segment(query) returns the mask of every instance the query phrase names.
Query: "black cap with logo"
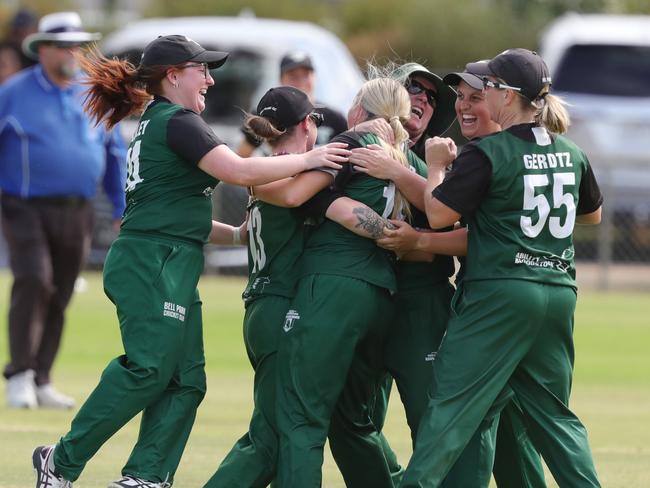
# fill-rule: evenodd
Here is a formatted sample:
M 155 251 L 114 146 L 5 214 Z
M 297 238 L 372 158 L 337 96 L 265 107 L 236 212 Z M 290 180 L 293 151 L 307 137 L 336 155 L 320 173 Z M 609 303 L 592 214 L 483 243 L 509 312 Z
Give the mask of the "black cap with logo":
M 302 91 L 296 88 L 288 86 L 280 86 L 271 89 L 266 92 L 258 104 L 256 111 L 258 115 L 267 119 L 278 129 L 287 129 L 297 124 L 313 111 L 314 107 L 306 94 Z
M 551 77 L 548 69 L 544 61 L 536 52 L 521 48 L 513 48 L 505 51 L 488 61 L 481 61 L 474 63 L 469 63 L 466 67 L 467 71 L 480 76 L 493 76 L 499 78 L 512 87 L 520 88 L 522 95 L 532 101 L 536 100 L 544 87 L 551 85 Z
M 473 73 L 469 69 L 470 65 L 475 63 L 467 63 L 464 72 L 455 72 L 447 74 L 443 78 L 444 83 L 451 86 L 458 86 L 462 80 L 472 88 L 476 90 L 483 90 L 483 82 L 481 76 Z M 483 60 L 478 62 L 484 63 L 489 60 Z
M 144 49 L 140 63 L 141 66 L 177 65 L 186 62 L 206 63 L 211 70 L 219 67 L 225 63 L 229 53 L 216 51 L 208 51 L 190 38 L 182 35 L 168 35 L 166 36 L 160 36 L 148 44 Z
M 314 69 L 311 59 L 307 53 L 300 51 L 293 51 L 284 55 L 281 60 L 280 65 L 280 71 L 281 75 L 290 70 L 300 67 L 302 67 L 313 71 Z

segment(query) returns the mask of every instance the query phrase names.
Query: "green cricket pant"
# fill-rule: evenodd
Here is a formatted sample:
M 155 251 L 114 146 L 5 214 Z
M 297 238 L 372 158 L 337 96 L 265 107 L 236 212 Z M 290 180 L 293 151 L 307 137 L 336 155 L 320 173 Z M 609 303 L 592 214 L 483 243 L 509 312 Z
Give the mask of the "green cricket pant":
M 515 280 L 488 280 L 464 283 L 454 297 L 448 330 L 434 363 L 434 378 L 431 399 L 419 430 L 414 453 L 402 481 L 401 487 L 439 487 L 499 395 L 511 388 L 521 407 L 531 440 L 544 458 L 560 487 L 599 487 L 584 427 L 568 407 L 573 361 L 573 317 L 576 297 L 573 288 Z
M 103 372 L 99 383 L 72 421 L 71 430 L 58 442 L 54 455 L 55 468 L 67 479 L 76 481 L 87 462 L 108 439 L 138 413 L 143 412 L 138 440 L 121 473 L 157 482 L 172 481 L 193 424 L 197 408 L 206 393 L 202 331 L 201 304 L 196 287 L 203 267 L 203 252 L 199 245 L 149 236 L 145 237 L 122 233 L 111 247 L 104 266 L 104 286 L 106 294 L 116 306 L 125 354 L 111 361 Z
M 501 412 L 498 426 L 495 457 L 494 458 L 493 474 L 498 488 L 546 488 L 544 473 L 539 453 L 530 440 L 523 413 L 517 401 L 513 399 Z
M 283 325 L 290 301 L 287 297 L 269 295 L 255 300 L 247 305 L 244 318 L 244 339 L 248 356 L 255 372 L 254 383 L 254 408 L 249 427 L 249 431 L 238 440 L 214 474 L 206 484 L 205 488 L 227 487 L 232 488 L 265 488 L 274 479 L 276 471 L 278 444 L 278 437 L 275 418 L 276 388 L 276 366 L 278 337 Z
M 400 291 L 394 296 L 395 313 L 384 343 L 384 366 L 388 373 L 381 378 L 372 410 L 371 419 L 380 435 L 386 460 L 395 486 L 399 484 L 404 471 L 391 447 L 382 433 L 394 376 L 404 406 L 413 441 L 414 442 L 418 424 L 427 404 L 432 377 L 432 362 L 446 328 L 453 288 L 447 281 L 436 285 Z M 338 437 L 349 442 L 330 443 L 334 457 L 345 478 L 347 486 L 366 486 L 362 477 L 358 483 L 352 483 L 354 473 L 360 477 L 375 466 L 364 466 L 363 443 L 353 442 L 354 436 L 350 435 L 349 430 Z M 345 432 L 345 426 L 336 425 Z
M 374 458 L 374 470 L 365 474 L 366 486 L 377 488 L 393 486 L 379 436 L 370 418 L 370 411 L 381 372 L 381 345 L 393 314 L 393 301 L 386 290 L 355 278 L 316 274 L 306 276 L 298 282 L 297 292 L 286 318 L 279 343 L 277 414 L 280 443 L 277 481 L 281 487 L 320 488 L 322 476 L 323 449 L 337 401 L 342 398 L 345 406 L 339 411 L 345 424 L 366 429 L 366 448 L 363 455 Z

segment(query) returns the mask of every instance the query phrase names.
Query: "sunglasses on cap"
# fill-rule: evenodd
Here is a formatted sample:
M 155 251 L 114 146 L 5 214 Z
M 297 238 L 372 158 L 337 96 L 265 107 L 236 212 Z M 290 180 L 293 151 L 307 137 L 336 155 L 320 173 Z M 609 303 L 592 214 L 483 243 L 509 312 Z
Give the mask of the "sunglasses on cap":
M 210 72 L 209 68 L 207 63 L 188 63 L 179 67 L 178 69 L 183 69 L 195 67 L 199 67 L 202 68 L 204 79 L 207 79 Z
M 435 108 L 437 104 L 437 94 L 434 90 L 426 88 L 422 84 L 415 80 L 410 80 L 406 86 L 407 92 L 411 95 L 418 95 L 422 93 L 425 93 L 427 101 L 431 107 Z
M 483 87 L 485 89 L 489 88 L 502 89 L 510 89 L 514 91 L 520 92 L 521 88 L 508 85 L 504 83 L 493 81 L 486 77 L 482 77 Z
M 313 121 L 317 128 L 321 126 L 324 121 L 324 117 L 323 114 L 315 112 L 311 112 L 309 115 L 310 119 Z

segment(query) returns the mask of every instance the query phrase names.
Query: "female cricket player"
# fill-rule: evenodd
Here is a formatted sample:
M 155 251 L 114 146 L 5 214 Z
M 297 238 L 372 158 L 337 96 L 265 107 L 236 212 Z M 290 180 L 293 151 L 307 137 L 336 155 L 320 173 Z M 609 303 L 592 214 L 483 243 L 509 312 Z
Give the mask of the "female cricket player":
M 271 161 L 259 158 L 242 159 L 227 148 L 198 115 L 205 107 L 205 94 L 214 81 L 209 72 L 225 63 L 228 53 L 209 51 L 183 35 L 160 36 L 147 45 L 137 69 L 125 61 L 106 59 L 96 51 L 80 61 L 89 76 L 89 94 L 86 107 L 96 120 L 110 127 L 126 116 L 144 109 L 128 152 L 127 205 L 119 236 L 110 249 L 104 268 L 104 286 L 107 296 L 116 306 L 125 353 L 111 362 L 104 371 L 99 383 L 73 420 L 71 430 L 54 446 L 36 447 L 32 457 L 37 476 L 37 488 L 68 487 L 79 477 L 86 463 L 113 434 L 138 413 L 143 412 L 138 440 L 122 472 L 122 478 L 108 485 L 113 488 L 170 486 L 194 421 L 196 410 L 205 393 L 205 380 L 200 297 L 196 288 L 203 266 L 202 247 L 211 232 L 211 191 L 219 180 L 246 186 L 270 182 L 315 167 L 339 168 L 348 153 L 341 144 L 326 146 L 304 154 L 279 156 Z
M 568 126 L 568 115 L 559 98 L 549 93 L 551 79 L 544 61 L 534 52 L 523 49 L 509 49 L 488 62 L 469 63 L 467 70 L 481 77 L 490 116 L 504 130 L 468 144 L 445 178 L 445 169 L 455 157 L 455 146 L 450 139 L 435 139 L 427 144 L 427 159 L 430 163 L 426 197 L 427 216 L 433 229 L 448 225 L 462 217 L 469 225 L 466 271 L 452 303 L 452 313 L 447 332 L 435 359 L 432 397 L 418 433 L 415 450 L 400 487 L 438 487 L 484 418 L 514 395 L 522 410 L 529 435 L 560 486 L 599 486 L 584 427 L 568 407 L 574 355 L 572 336 L 576 296 L 572 236 L 575 223 L 595 224 L 600 221 L 602 198 L 585 154 L 562 135 Z M 485 456 L 494 456 L 494 442 L 485 442 Z

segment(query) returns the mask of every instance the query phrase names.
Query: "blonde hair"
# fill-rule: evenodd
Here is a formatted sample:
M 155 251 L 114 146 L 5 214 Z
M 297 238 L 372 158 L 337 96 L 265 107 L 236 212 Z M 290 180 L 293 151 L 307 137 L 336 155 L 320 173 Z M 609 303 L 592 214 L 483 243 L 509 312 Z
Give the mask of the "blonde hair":
M 409 138 L 408 134 L 403 125 L 409 120 L 411 111 L 410 97 L 403 85 L 392 79 L 383 77 L 369 80 L 363 84 L 353 101 L 353 106 L 359 106 L 367 112 L 368 119 L 377 118 L 382 118 L 386 120 L 392 129 L 394 137 L 393 146 L 380 138 L 380 145 L 388 150 L 389 154 L 402 165 L 408 168 L 409 164 L 406 156 L 402 148 Z M 396 190 L 395 203 L 391 218 L 399 218 L 400 214 L 405 214 L 409 220 L 412 215 L 407 201 L 398 190 Z
M 550 86 L 546 84 L 533 102 L 520 93 L 518 93 L 524 109 L 535 111 L 534 119 L 537 124 L 546 128 L 548 131 L 559 134 L 563 134 L 567 132 L 570 124 L 570 117 L 566 107 L 566 102 L 559 96 L 553 95 L 549 92 Z
M 540 102 L 533 103 L 538 108 L 534 119 L 537 123 L 552 132 L 560 134 L 566 133 L 570 124 L 570 117 L 566 108 L 566 102 L 561 98 L 555 95 L 548 93 L 548 88 L 546 88 Z

